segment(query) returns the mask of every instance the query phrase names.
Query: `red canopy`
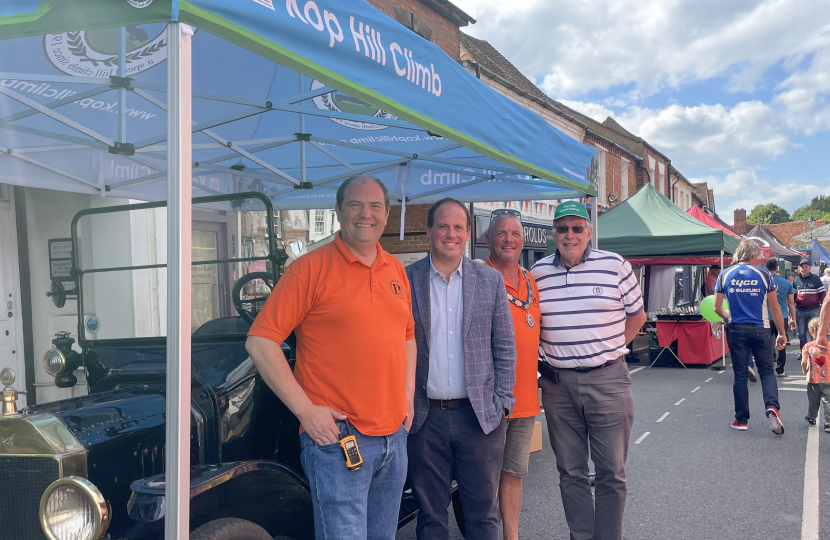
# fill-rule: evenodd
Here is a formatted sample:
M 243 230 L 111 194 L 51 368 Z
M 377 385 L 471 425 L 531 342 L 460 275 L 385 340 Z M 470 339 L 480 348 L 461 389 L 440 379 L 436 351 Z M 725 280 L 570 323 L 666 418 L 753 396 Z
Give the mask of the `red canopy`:
M 732 236 L 743 239 L 743 237 L 735 232 L 732 228 L 707 214 L 697 206 L 693 206 L 686 212 L 691 216 L 709 226 L 723 231 Z M 770 248 L 763 246 L 759 246 L 761 250 L 762 258 L 764 260 L 772 257 L 772 252 Z

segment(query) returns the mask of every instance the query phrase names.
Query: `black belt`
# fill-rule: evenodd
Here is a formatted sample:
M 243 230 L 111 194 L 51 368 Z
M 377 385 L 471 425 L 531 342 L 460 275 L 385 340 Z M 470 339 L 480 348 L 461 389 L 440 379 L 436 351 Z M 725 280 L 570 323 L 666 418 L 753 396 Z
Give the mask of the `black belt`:
M 623 357 L 619 357 L 597 366 L 587 367 L 565 368 L 556 368 L 547 362 L 539 361 L 538 366 L 538 370 L 541 376 L 553 382 L 558 382 L 556 372 L 557 370 L 566 371 L 570 371 L 580 373 L 585 373 L 613 365 L 618 363 L 623 360 Z
M 469 398 L 462 398 L 458 399 L 441 400 L 433 399 L 429 399 L 429 405 L 432 406 L 439 407 L 442 409 L 454 409 L 462 407 L 470 404 Z

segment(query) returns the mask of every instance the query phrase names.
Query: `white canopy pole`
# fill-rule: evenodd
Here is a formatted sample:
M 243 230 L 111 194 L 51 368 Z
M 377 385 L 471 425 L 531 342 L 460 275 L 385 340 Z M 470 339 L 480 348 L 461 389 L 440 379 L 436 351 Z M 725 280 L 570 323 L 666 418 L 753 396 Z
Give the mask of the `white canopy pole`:
M 592 237 L 592 249 L 598 249 L 598 198 L 594 196 L 591 201 L 591 224 L 593 228 Z
M 726 347 L 726 334 L 725 325 L 727 321 L 724 320 L 722 324 L 721 340 L 722 342 L 722 351 L 723 369 L 726 369 L 727 364 L 726 363 L 725 351 Z M 720 252 L 720 272 L 724 272 L 724 253 L 722 249 Z
M 179 23 L 169 23 L 168 30 L 168 175 L 167 242 L 168 274 L 166 410 L 165 507 L 165 540 L 179 540 L 189 538 L 190 429 L 191 367 L 191 166 L 191 38 L 193 31 L 189 26 Z

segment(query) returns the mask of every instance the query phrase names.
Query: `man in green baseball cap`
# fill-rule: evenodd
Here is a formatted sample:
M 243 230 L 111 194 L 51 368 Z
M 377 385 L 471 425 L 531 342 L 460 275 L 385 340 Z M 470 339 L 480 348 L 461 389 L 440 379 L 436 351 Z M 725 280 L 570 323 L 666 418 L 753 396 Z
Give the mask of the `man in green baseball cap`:
M 567 201 L 558 205 L 554 213 L 553 231 L 558 253 L 565 267 L 572 267 L 577 265 L 584 255 L 588 253 L 588 244 L 591 237 L 592 229 L 588 212 L 584 204 L 579 201 Z
M 538 261 L 530 272 L 539 285 L 539 300 L 541 308 L 540 349 L 544 356 L 538 365 L 539 381 L 549 434 L 560 475 L 560 490 L 571 540 L 617 540 L 623 537 L 622 525 L 626 497 L 625 464 L 634 411 L 630 380 L 624 358 L 629 351 L 628 346 L 646 319 L 640 287 L 629 263 L 615 253 L 593 249 L 588 244 L 593 229 L 584 203 L 568 200 L 557 207 L 554 215 L 553 234 L 557 249 L 555 253 Z M 596 486 L 593 494 L 588 474 L 589 446 L 596 471 Z

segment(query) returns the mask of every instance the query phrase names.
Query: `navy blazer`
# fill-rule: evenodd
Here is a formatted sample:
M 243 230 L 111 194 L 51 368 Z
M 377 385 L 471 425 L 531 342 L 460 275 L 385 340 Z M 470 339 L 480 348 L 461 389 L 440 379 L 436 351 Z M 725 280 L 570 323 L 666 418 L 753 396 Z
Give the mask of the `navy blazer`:
M 469 399 L 484 433 L 489 433 L 498 427 L 503 417 L 503 410 L 512 411 L 515 401 L 512 391 L 515 383 L 516 352 L 514 327 L 503 278 L 497 270 L 464 257 L 462 263 L 463 297 L 463 326 L 465 377 L 465 385 Z M 431 312 L 429 285 L 430 258 L 426 257 L 408 266 L 405 271 L 410 282 L 417 349 L 416 386 L 414 400 L 414 417 L 410 433 L 416 433 L 424 422 L 430 408 L 426 390 L 428 380 Z

